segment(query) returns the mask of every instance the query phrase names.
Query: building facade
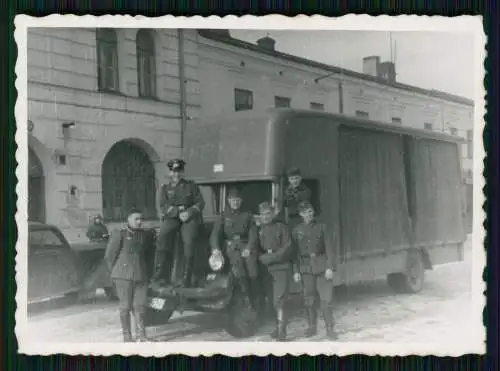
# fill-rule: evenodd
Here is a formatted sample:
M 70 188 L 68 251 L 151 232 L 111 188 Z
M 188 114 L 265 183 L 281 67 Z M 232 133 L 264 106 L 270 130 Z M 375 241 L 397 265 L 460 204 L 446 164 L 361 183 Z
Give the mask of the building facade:
M 376 55 L 363 59 L 363 74 L 346 70 L 279 52 L 275 47 L 275 41 L 268 37 L 259 40 L 254 44 L 231 38 L 228 30 L 202 30 L 200 34 L 198 50 L 200 64 L 201 116 L 214 115 L 245 109 L 281 107 L 290 107 L 300 109 L 314 109 L 423 129 L 441 131 L 462 137 L 466 141 L 461 147 L 461 157 L 463 172 L 465 211 L 470 225 L 472 214 L 472 136 L 474 103 L 468 99 L 432 90 L 427 90 L 399 83 L 396 79 L 396 69 L 393 63 L 383 62 Z
M 157 189 L 166 179 L 167 170 L 165 164 L 169 159 L 181 155 L 183 127 L 200 117 L 253 108 L 290 107 L 321 110 L 433 130 L 443 130 L 469 139 L 462 152 L 465 182 L 472 183 L 472 102 L 462 98 L 400 84 L 394 81 L 394 67 L 375 58 L 366 58 L 364 75 L 277 52 L 272 38 L 265 38 L 255 45 L 230 38 L 227 31 L 109 29 L 31 28 L 28 32 L 28 76 L 29 218 L 60 226 L 70 241 L 83 240 L 91 215 L 102 214 L 108 224 L 120 223 L 131 206 L 141 207 L 149 219 L 156 220 L 158 215 Z M 472 209 L 472 189 L 470 185 L 465 187 L 470 193 L 468 208 Z
M 187 117 L 195 118 L 199 115 L 200 100 L 198 76 L 197 31 L 116 29 L 30 28 L 28 34 L 28 101 L 29 189 L 28 212 L 30 220 L 41 220 L 61 227 L 70 241 L 81 239 L 92 215 L 102 214 L 108 223 L 121 222 L 128 209 L 134 206 L 142 208 L 149 219 L 157 219 L 156 191 L 167 175 L 166 161 L 181 154 L 181 128 Z

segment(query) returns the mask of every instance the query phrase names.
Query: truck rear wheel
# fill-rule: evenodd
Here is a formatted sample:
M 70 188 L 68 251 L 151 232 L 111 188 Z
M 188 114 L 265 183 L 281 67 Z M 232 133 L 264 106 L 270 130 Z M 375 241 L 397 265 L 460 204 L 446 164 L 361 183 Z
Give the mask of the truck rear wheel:
M 227 315 L 224 321 L 224 329 L 227 333 L 236 338 L 245 338 L 253 335 L 256 333 L 258 326 L 258 318 L 257 313 L 251 305 L 248 297 L 244 294 L 239 286 L 236 286 L 234 290 L 230 305 L 229 304 Z
M 409 251 L 408 253 L 405 272 L 393 273 L 388 275 L 387 278 L 388 285 L 396 292 L 401 293 L 419 293 L 423 288 L 425 274 L 425 270 L 421 254 L 419 251 Z

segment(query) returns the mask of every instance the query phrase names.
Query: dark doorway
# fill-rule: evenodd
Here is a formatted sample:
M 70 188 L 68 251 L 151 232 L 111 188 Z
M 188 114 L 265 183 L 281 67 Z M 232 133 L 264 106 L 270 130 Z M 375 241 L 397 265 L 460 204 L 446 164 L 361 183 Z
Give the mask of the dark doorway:
M 142 210 L 146 219 L 155 219 L 157 215 L 156 208 L 156 197 L 155 174 L 154 166 L 148 155 L 141 147 L 134 143 L 129 141 L 122 141 L 117 143 L 113 146 L 105 157 L 102 167 L 102 181 L 103 215 L 106 220 L 111 221 L 124 221 L 131 207 L 136 207 Z
M 45 222 L 45 203 L 44 174 L 41 162 L 32 149 L 28 149 L 29 153 L 28 154 L 28 220 L 31 221 Z

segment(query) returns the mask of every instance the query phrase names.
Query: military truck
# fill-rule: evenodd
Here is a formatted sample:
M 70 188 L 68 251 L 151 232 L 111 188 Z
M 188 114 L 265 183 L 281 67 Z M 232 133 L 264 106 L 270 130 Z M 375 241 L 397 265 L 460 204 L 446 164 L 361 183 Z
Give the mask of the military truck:
M 338 268 L 334 278 L 335 285 L 343 285 L 385 277 L 390 287 L 399 292 L 417 293 L 423 289 L 425 271 L 439 264 L 463 260 L 463 246 L 466 236 L 463 229 L 462 214 L 461 168 L 459 150 L 460 138 L 442 133 L 416 129 L 335 114 L 313 111 L 286 109 L 273 109 L 264 111 L 245 111 L 190 123 L 185 133 L 184 157 L 187 163 L 186 178 L 194 180 L 199 184 L 206 203 L 204 214 L 206 237 L 214 220 L 226 207 L 226 192 L 231 185 L 240 187 L 244 202 L 243 207 L 257 214 L 257 205 L 264 201 L 271 201 L 279 213 L 282 207 L 282 196 L 286 182 L 285 172 L 288 167 L 300 167 L 305 184 L 312 190 L 312 202 L 326 226 L 335 245 Z M 176 292 L 177 298 L 184 296 L 193 308 L 202 296 L 204 303 L 210 302 L 211 292 L 219 292 L 214 299 L 220 302 L 221 292 L 214 289 L 218 284 L 211 266 L 220 267 L 219 263 L 203 265 L 206 269 L 196 287 L 188 293 Z M 228 332 L 236 336 L 248 336 L 257 327 L 251 321 L 234 332 L 235 324 L 241 323 L 241 310 L 236 311 L 230 305 L 233 286 L 221 279 L 219 288 L 226 290 L 225 304 L 211 308 L 224 313 L 230 324 Z M 171 291 L 164 289 L 150 292 L 152 301 L 163 295 L 163 300 L 172 304 Z M 176 305 L 161 310 L 156 306 L 155 315 L 168 319 Z M 202 260 L 209 255 L 207 238 L 200 248 Z M 292 292 L 299 293 L 300 286 L 292 282 Z M 208 310 L 209 305 L 197 310 Z

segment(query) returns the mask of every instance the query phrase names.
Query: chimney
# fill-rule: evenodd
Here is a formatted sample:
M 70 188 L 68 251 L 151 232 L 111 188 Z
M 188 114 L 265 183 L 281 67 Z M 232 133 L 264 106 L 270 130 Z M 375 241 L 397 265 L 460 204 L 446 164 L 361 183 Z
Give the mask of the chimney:
M 274 39 L 268 36 L 267 36 L 257 40 L 257 45 L 262 48 L 274 51 L 276 42 Z
M 363 73 L 374 77 L 378 76 L 378 73 L 380 61 L 380 57 L 378 56 L 369 56 L 364 58 L 363 59 Z
M 392 83 L 396 82 L 396 77 L 395 64 L 392 62 L 384 62 L 379 64 L 378 69 L 378 77 L 382 79 L 386 80 Z

